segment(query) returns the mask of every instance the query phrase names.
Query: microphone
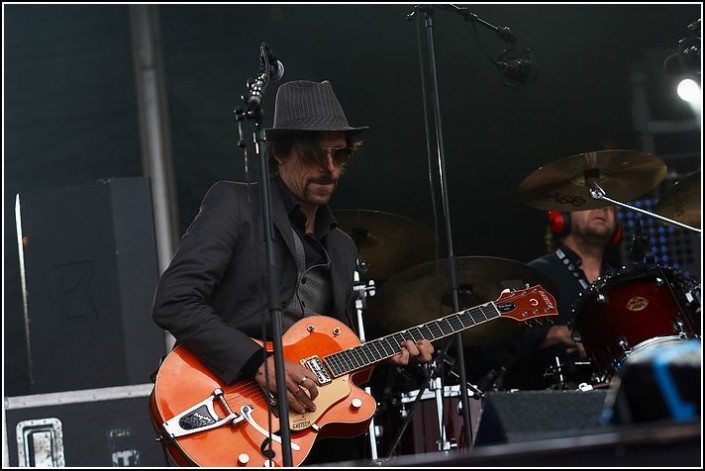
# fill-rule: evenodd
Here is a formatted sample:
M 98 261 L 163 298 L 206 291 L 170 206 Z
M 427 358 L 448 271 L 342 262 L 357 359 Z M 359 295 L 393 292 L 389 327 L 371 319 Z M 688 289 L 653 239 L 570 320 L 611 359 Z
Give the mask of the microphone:
M 262 66 L 267 72 L 269 75 L 269 81 L 275 81 L 280 80 L 284 74 L 284 65 L 276 57 L 271 49 L 266 43 L 262 43 L 261 49 L 260 62 Z
M 535 80 L 537 76 L 538 68 L 531 52 L 528 48 L 517 54 L 513 49 L 503 51 L 500 55 L 496 64 L 502 75 L 500 79 L 501 83 L 506 86 L 514 86 L 521 84 L 529 83 Z
M 248 80 L 247 84 L 248 92 L 246 96 L 243 96 L 244 101 L 248 104 L 249 109 L 251 110 L 257 107 L 261 104 L 263 93 L 269 82 L 281 79 L 284 73 L 284 66 L 276 57 L 271 49 L 266 43 L 262 43 L 260 49 L 260 71 L 254 81 Z

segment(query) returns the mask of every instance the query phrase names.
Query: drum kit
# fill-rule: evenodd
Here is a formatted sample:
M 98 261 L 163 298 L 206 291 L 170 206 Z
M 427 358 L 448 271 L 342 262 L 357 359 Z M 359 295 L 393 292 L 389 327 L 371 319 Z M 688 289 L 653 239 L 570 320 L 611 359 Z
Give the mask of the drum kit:
M 605 274 L 587 288 L 573 306 L 573 336 L 581 341 L 589 358 L 592 386 L 606 385 L 629 362 L 630 356 L 656 345 L 666 345 L 689 339 L 701 339 L 700 282 L 674 268 L 653 263 L 634 264 Z M 348 210 L 334 213 L 339 225 L 356 243 L 361 260 L 358 270 L 367 277 L 378 281 L 375 295 L 366 306 L 366 318 L 387 331 L 398 331 L 440 318 L 452 312 L 447 259 L 438 259 L 439 243 L 432 229 L 404 217 L 376 211 Z M 662 194 L 652 213 L 626 204 L 656 188 L 667 175 L 666 163 L 654 155 L 630 150 L 606 150 L 579 154 L 546 165 L 528 175 L 517 188 L 518 199 L 534 209 L 568 212 L 616 205 L 695 232 L 700 232 L 701 174 L 699 170 L 686 177 Z M 494 301 L 505 290 L 540 285 L 551 294 L 556 288 L 545 275 L 525 264 L 504 258 L 477 256 L 459 256 L 454 258 L 458 284 L 456 288 L 462 309 Z M 439 431 L 435 435 L 426 429 L 425 436 L 436 436 L 430 445 L 414 437 L 415 445 L 396 451 L 403 453 L 449 449 L 449 443 L 464 444 L 458 437 L 462 422 L 453 421 L 439 409 L 457 406 L 458 387 L 431 382 L 431 390 L 400 391 L 394 401 L 399 417 L 414 413 L 409 404 L 419 401 L 434 410 Z M 462 332 L 465 346 L 481 346 L 511 341 L 527 330 L 523 324 L 502 317 Z M 474 395 L 481 398 L 482 392 L 473 387 Z M 447 437 L 443 431 L 444 423 L 450 429 Z

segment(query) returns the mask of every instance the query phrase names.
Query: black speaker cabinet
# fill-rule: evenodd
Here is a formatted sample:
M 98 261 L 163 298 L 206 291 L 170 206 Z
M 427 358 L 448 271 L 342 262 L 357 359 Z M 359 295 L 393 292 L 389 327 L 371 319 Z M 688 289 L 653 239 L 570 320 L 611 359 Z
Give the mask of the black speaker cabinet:
M 151 307 L 158 274 L 150 185 L 148 178 L 123 178 L 104 180 L 72 187 L 31 191 L 18 194 L 16 207 L 20 247 L 20 267 L 22 278 L 29 363 L 30 388 L 32 393 L 41 393 L 145 383 L 165 352 L 164 334 L 151 320 Z
M 601 418 L 608 392 L 599 390 L 585 391 L 549 391 L 492 392 L 486 395 L 475 443 L 476 446 L 510 443 L 572 435 L 601 427 Z

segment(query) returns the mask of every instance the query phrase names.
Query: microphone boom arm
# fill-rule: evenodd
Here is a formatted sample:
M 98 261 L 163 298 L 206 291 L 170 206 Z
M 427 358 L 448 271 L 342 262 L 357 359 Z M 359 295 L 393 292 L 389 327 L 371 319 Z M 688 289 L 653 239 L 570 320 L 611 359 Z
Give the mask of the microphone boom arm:
M 501 27 L 495 26 L 484 20 L 476 14 L 469 11 L 469 9 L 452 4 L 445 5 L 437 4 L 430 7 L 454 12 L 462 16 L 465 21 L 473 21 L 496 33 L 500 38 L 507 42 L 512 44 L 517 41 L 516 37 L 509 27 Z

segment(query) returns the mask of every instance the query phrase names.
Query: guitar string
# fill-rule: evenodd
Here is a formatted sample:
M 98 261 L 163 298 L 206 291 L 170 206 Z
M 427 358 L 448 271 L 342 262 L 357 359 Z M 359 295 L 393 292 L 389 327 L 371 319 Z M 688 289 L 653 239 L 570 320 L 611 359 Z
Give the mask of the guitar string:
M 448 323 L 451 329 L 451 334 L 458 329 L 452 326 L 453 322 L 459 323 L 463 328 L 467 328 L 459 318 L 464 315 L 473 319 L 473 326 L 484 320 L 478 321 L 473 314 L 482 314 L 485 320 L 489 320 L 482 308 L 488 306 L 484 305 L 439 319 L 420 326 L 413 327 L 405 331 L 393 334 L 358 345 L 347 350 L 336 352 L 324 357 L 336 360 L 349 371 L 372 364 L 394 355 L 397 351 L 391 354 L 387 353 L 387 347 L 395 351 L 390 341 L 400 336 L 403 340 L 408 340 L 402 335 L 406 332 L 411 340 L 415 340 L 412 330 L 419 334 L 421 329 L 427 330 L 431 335 L 431 340 L 435 340 L 444 336 L 451 335 L 444 331 L 440 325 L 431 325 L 443 322 Z M 253 381 L 248 381 L 242 385 L 240 389 L 227 393 L 226 397 L 233 398 L 258 391 L 261 387 Z M 380 349 L 384 351 L 385 355 L 380 355 Z M 338 358 L 347 354 L 348 358 Z M 428 339 L 426 335 L 420 334 L 423 338 Z M 436 335 L 435 330 L 439 332 L 440 336 Z M 469 312 L 475 310 L 480 312 Z M 372 361 L 368 360 L 371 356 Z
M 418 326 L 358 345 L 349 349 L 329 354 L 323 358 L 331 372 L 335 374 L 335 369 L 342 367 L 343 371 L 338 372 L 338 376 L 375 363 L 398 353 L 389 340 L 396 340 L 399 336 L 402 340 L 415 340 L 412 330 L 421 335 L 422 339 L 433 340 L 447 336 L 486 321 L 491 320 L 501 315 L 494 303 L 490 302 L 482 305 L 467 309 L 461 312 L 452 314 L 437 320 Z M 239 389 L 225 394 L 226 398 L 233 398 L 258 391 L 260 387 L 254 381 L 250 380 Z M 439 323 L 447 323 L 451 329 L 450 333 L 446 333 Z M 489 313 L 496 314 L 489 319 L 483 308 L 493 307 Z M 424 329 L 430 333 L 432 338 L 428 339 L 420 330 Z M 462 318 L 473 321 L 470 326 L 465 325 Z M 395 353 L 389 355 L 384 343 Z M 386 354 L 380 356 L 380 348 Z M 439 332 L 440 336 L 436 335 L 434 328 Z M 460 327 L 453 327 L 454 323 Z M 335 361 L 339 365 L 332 365 Z M 375 354 L 381 357 L 376 359 Z

